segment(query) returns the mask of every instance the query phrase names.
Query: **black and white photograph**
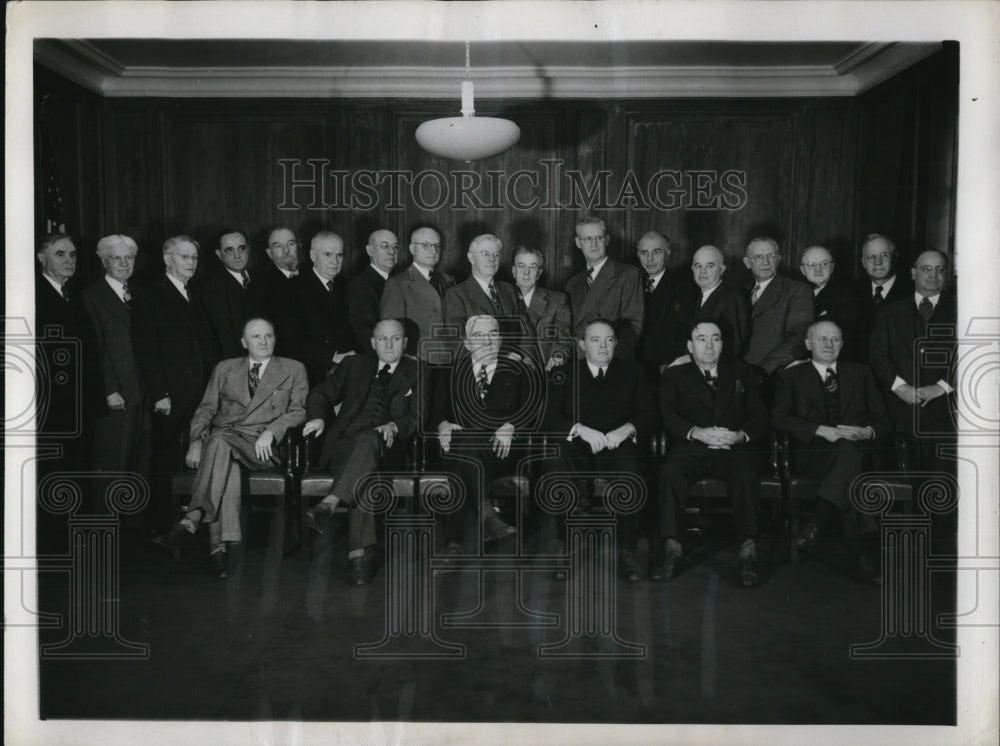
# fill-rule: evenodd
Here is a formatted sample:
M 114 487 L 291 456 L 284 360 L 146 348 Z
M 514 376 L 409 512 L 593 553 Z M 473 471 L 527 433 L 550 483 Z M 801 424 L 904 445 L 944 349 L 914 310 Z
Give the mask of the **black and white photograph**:
M 12 744 L 157 743 L 784 743 L 995 744 L 998 732 L 1000 358 L 997 7 L 973 2 L 640 2 L 265 2 L 28 2 L 7 5 L 5 334 L 5 741 Z

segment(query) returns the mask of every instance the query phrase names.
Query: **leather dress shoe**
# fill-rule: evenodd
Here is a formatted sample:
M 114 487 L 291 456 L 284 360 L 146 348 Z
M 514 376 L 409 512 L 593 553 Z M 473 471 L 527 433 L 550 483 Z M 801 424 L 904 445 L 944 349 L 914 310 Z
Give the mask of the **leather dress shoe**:
M 817 527 L 815 523 L 810 522 L 802 529 L 793 541 L 793 547 L 800 556 L 811 555 L 815 550 L 817 539 Z
M 224 579 L 228 577 L 227 551 L 223 550 L 211 554 L 211 556 L 213 571 L 219 579 Z
M 483 522 L 484 536 L 484 541 L 494 541 L 514 536 L 517 532 L 516 528 L 503 522 L 496 514 L 486 516 Z
M 363 556 L 353 557 L 348 559 L 348 569 L 350 584 L 359 586 L 370 584 L 372 580 L 372 563 L 367 557 Z
M 640 574 L 638 566 L 635 560 L 634 552 L 631 550 L 619 550 L 618 561 L 619 578 L 628 582 L 638 582 L 640 579 Z
M 191 535 L 184 526 L 180 524 L 176 524 L 167 535 L 165 541 L 166 545 L 172 552 L 175 559 L 179 559 L 188 542 Z
M 856 581 L 862 584 L 876 586 L 882 585 L 882 578 L 879 570 L 871 563 L 867 557 L 863 555 L 859 555 L 853 559 L 851 563 L 852 567 L 851 574 Z
M 320 521 L 330 513 L 318 504 L 306 511 L 305 520 L 309 529 L 321 534 L 325 531 Z
M 670 582 L 677 573 L 681 559 L 681 554 L 676 551 L 667 549 L 665 545 L 660 545 L 654 552 L 650 567 L 649 580 L 653 582 Z

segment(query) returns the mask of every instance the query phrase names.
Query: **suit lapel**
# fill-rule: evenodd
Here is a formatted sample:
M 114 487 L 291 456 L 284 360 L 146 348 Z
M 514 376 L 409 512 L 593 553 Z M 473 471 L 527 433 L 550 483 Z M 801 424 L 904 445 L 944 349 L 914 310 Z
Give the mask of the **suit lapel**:
M 537 325 L 544 316 L 547 305 L 547 293 L 542 289 L 536 286 L 530 304 L 527 308 L 528 315 L 533 325 Z
M 717 369 L 718 377 L 716 383 L 716 388 L 713 406 L 713 418 L 717 423 L 734 397 L 736 377 L 735 372 L 730 366 L 719 366 Z M 708 390 L 709 387 L 705 384 L 702 388 Z
M 592 286 L 587 291 L 584 297 L 580 312 L 580 318 L 585 318 L 592 309 L 604 296 L 614 281 L 615 275 L 615 261 L 608 259 L 598 274 Z M 584 288 L 586 288 L 586 269 L 582 278 Z
M 772 306 L 778 303 L 782 295 L 782 289 L 779 282 L 782 279 L 776 275 L 763 291 L 755 304 L 752 304 L 752 317 L 755 318 Z
M 256 408 L 269 398 L 276 388 L 279 383 L 284 380 L 287 374 L 284 368 L 276 358 L 272 357 L 265 369 L 255 393 L 248 403 L 248 410 L 252 410 Z M 249 396 L 249 382 L 245 376 L 245 384 L 247 388 L 247 393 Z
M 435 316 L 440 316 L 442 299 L 432 285 L 427 281 L 416 267 L 412 264 L 407 270 L 409 279 L 417 296 L 423 298 L 425 303 L 430 304 Z
M 226 375 L 230 389 L 238 395 L 241 402 L 245 406 L 249 408 L 251 401 L 248 377 L 249 370 L 248 365 L 248 358 L 244 357 L 237 360 L 229 370 Z

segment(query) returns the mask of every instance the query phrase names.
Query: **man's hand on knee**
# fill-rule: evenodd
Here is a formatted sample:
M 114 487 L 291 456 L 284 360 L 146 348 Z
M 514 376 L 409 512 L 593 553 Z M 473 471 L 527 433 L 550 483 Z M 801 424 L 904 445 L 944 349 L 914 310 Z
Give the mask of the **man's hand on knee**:
M 198 468 L 201 460 L 203 441 L 199 439 L 190 443 L 185 459 L 185 463 L 189 468 L 196 469 Z
M 265 429 L 255 442 L 254 447 L 255 453 L 259 461 L 266 463 L 270 461 L 273 452 L 272 448 L 274 440 L 274 435 L 270 430 Z

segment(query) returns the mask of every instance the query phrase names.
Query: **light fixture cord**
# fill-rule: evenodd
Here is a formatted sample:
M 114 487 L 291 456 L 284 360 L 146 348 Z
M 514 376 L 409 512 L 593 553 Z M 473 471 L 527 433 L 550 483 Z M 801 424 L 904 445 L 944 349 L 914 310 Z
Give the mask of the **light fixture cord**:
M 465 58 L 466 80 L 470 80 L 470 42 L 466 40 L 465 47 Z

